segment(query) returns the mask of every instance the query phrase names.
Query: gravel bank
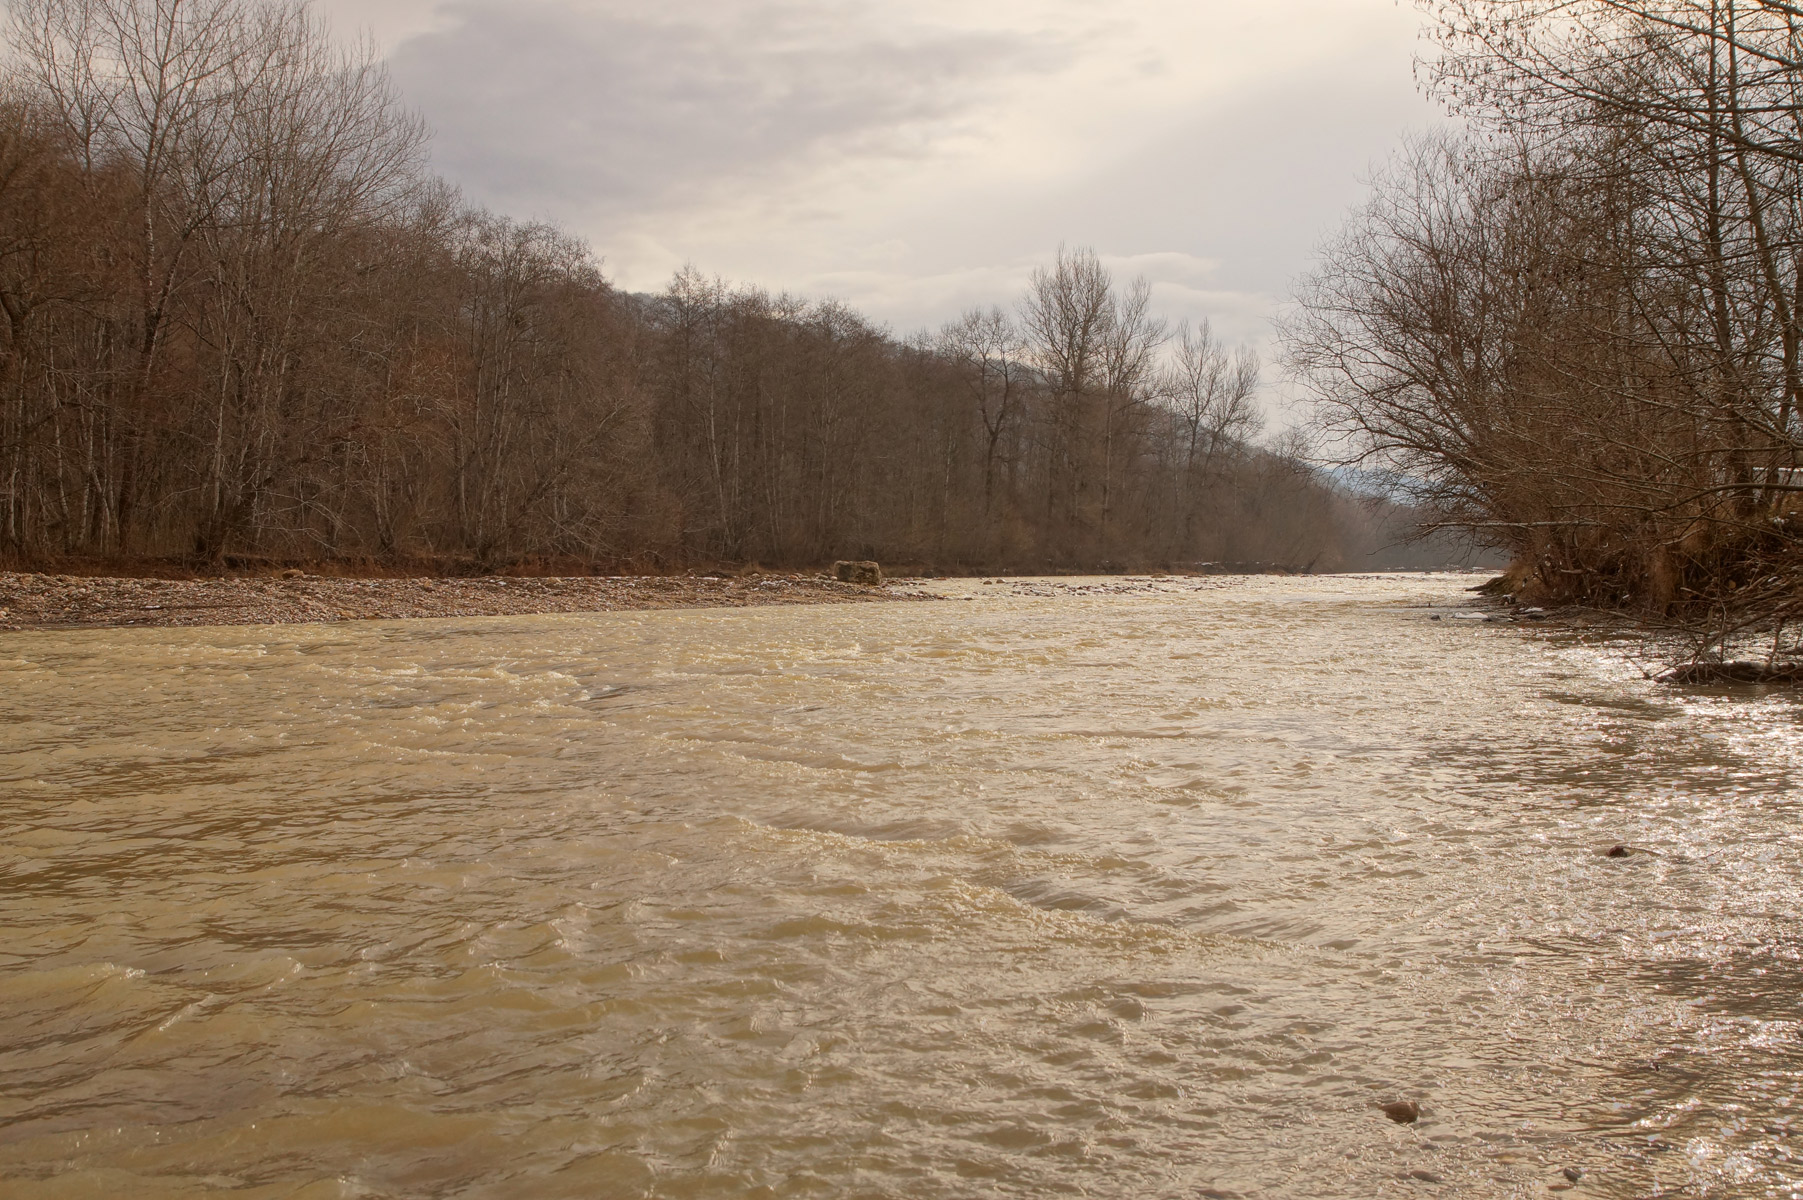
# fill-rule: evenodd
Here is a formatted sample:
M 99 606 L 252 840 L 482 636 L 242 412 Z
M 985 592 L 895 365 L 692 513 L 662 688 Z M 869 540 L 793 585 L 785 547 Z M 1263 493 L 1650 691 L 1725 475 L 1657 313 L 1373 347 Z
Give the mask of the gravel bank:
M 932 599 L 904 587 L 846 585 L 820 575 L 767 574 L 743 577 L 609 577 L 347 578 L 316 576 L 180 580 L 84 577 L 0 572 L 0 630 L 95 627 L 291 624 L 342 621 L 599 611 Z

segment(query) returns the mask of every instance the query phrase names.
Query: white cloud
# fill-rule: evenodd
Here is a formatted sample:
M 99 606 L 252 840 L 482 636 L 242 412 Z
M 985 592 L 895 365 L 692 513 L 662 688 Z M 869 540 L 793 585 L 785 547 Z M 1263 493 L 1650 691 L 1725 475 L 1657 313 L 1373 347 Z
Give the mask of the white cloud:
M 678 212 L 715 211 L 753 201 L 806 220 L 814 201 L 813 181 L 857 164 L 906 162 L 931 154 L 1001 75 L 1046 68 L 1060 57 L 1050 38 L 924 26 L 877 28 L 870 21 L 847 20 L 841 6 L 825 0 L 764 0 L 758 3 L 640 5 L 464 0 L 440 8 L 451 23 L 403 42 L 391 56 L 399 81 L 439 126 L 438 161 L 477 192 L 500 203 L 537 205 L 591 225 L 625 227 Z
M 370 21 L 391 46 L 397 80 L 438 130 L 437 163 L 475 198 L 521 215 L 554 217 L 589 237 L 623 287 L 654 290 L 685 261 L 738 280 L 846 300 L 903 332 L 934 325 L 970 304 L 1007 303 L 1060 243 L 1094 246 L 1122 275 L 1145 273 L 1172 319 L 1210 317 L 1227 336 L 1266 343 L 1270 316 L 1317 241 L 1360 194 L 1359 178 L 1405 128 L 1435 119 L 1411 80 L 1417 16 L 1393 0 L 937 0 L 452 0 L 326 0 L 341 24 Z

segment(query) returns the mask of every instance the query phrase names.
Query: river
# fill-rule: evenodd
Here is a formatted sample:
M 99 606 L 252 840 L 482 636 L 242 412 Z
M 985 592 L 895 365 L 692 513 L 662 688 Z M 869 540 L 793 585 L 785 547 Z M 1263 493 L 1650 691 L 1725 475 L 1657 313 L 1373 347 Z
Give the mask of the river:
M 1782 692 L 1674 690 L 1646 679 L 1622 650 L 1549 627 L 1466 619 L 1468 576 L 943 583 L 946 602 L 238 628 L 0 633 L 0 1175 L 7 1197 L 1235 1197 L 1803 1195 L 1803 1085 L 1799 706 Z M 1419 1123 L 1393 1124 L 1376 1106 L 1415 1099 Z

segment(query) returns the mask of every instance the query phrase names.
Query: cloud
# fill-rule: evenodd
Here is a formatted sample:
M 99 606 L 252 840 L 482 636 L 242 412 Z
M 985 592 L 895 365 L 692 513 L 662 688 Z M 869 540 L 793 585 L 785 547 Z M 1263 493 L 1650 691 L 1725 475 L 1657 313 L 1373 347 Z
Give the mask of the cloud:
M 849 303 L 904 335 L 936 326 L 969 306 L 1013 305 L 1034 267 L 1050 261 L 1059 244 L 1093 246 L 1121 280 L 1146 274 L 1157 307 L 1173 321 L 1210 319 L 1219 335 L 1272 349 L 1271 318 L 1320 239 L 1364 193 L 1360 179 L 1405 130 L 1437 119 L 1411 78 L 1419 24 L 1413 6 L 1369 0 L 717 0 L 321 0 L 344 25 L 367 21 L 392 42 L 391 64 L 403 91 L 437 129 L 436 165 L 474 199 L 519 216 L 554 218 L 591 240 L 614 281 L 631 290 L 656 290 L 685 262 L 733 280 Z
M 403 42 L 391 56 L 392 68 L 410 100 L 424 110 L 439 130 L 435 153 L 441 168 L 486 202 L 597 224 L 642 213 L 706 206 L 829 166 L 919 156 L 956 133 L 957 120 L 1012 74 L 1056 68 L 1064 55 L 1055 39 L 1042 35 L 947 29 L 872 19 L 869 11 L 832 0 L 779 0 L 731 5 L 683 0 L 658 5 L 504 0 L 465 0 L 439 8 L 440 27 Z

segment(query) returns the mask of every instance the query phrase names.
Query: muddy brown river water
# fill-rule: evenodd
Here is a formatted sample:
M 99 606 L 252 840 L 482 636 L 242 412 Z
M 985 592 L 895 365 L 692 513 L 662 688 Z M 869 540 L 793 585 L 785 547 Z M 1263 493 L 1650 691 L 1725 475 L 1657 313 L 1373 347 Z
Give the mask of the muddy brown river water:
M 1548 628 L 1460 619 L 1467 576 L 945 585 L 950 603 L 622 613 L 293 627 L 0 633 L 0 1192 L 9 1197 L 1246 1197 L 1803 1196 L 1802 711 L 1785 693 L 1674 690 L 1646 680 L 1618 650 Z M 1414 1098 L 1420 1122 L 1394 1125 L 1376 1106 Z

